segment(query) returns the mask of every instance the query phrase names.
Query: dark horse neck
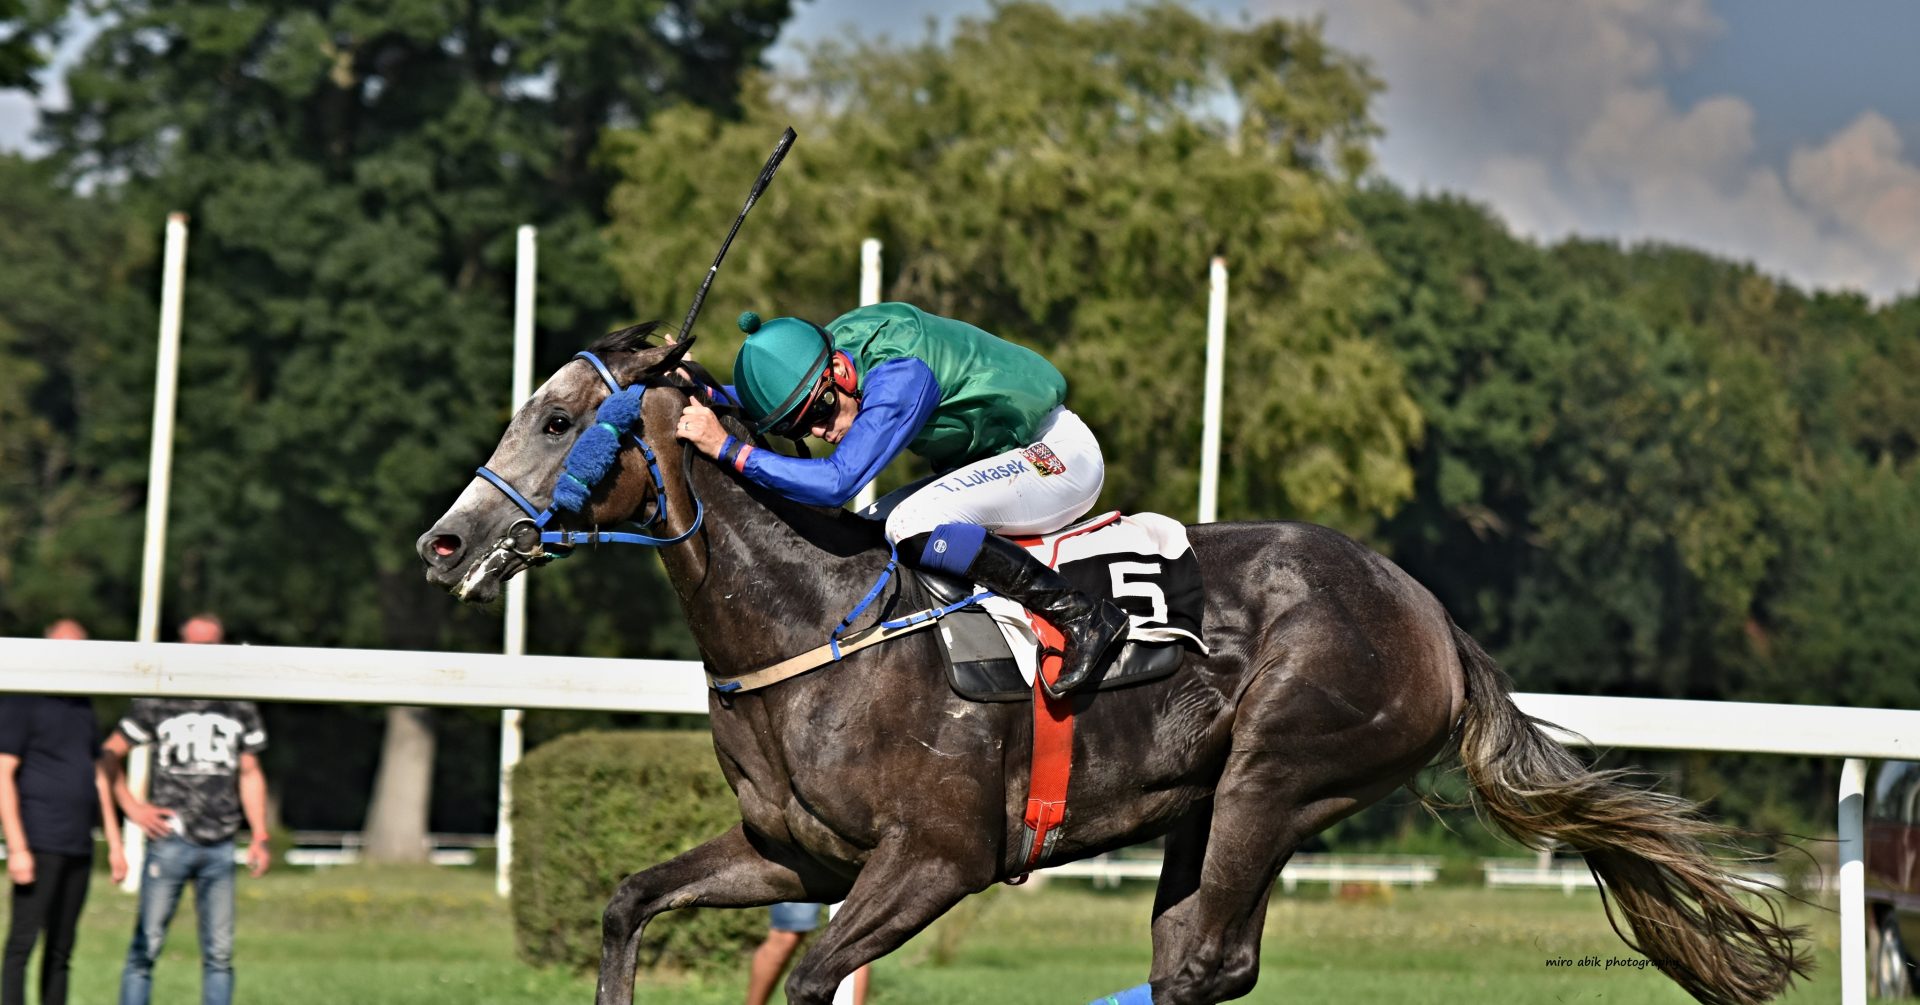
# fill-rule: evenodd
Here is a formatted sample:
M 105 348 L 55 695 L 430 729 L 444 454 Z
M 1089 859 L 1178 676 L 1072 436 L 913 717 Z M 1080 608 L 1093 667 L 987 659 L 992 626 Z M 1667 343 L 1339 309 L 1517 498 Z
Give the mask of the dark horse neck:
M 883 570 L 888 553 L 877 525 L 842 511 L 822 510 L 789 502 L 700 456 L 692 464 L 692 486 L 706 510 L 702 528 L 685 543 L 664 549 L 661 555 L 702 655 L 715 672 L 732 675 L 763 667 L 825 643 L 834 625 L 851 610 Z M 680 475 L 683 466 L 663 456 L 673 526 L 683 529 L 692 518 L 693 506 Z

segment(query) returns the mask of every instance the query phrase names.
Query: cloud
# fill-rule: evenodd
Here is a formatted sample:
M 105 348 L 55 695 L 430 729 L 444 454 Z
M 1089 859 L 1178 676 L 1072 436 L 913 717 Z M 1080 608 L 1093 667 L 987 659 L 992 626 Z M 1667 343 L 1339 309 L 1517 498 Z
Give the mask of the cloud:
M 1870 109 L 1834 136 L 1800 144 L 1784 165 L 1763 162 L 1754 140 L 1757 110 L 1742 98 L 1720 94 L 1677 108 L 1665 83 L 1725 28 L 1705 0 L 1592 0 L 1575 4 L 1534 0 L 1349 0 L 1325 7 L 1307 0 L 1255 0 L 1257 14 L 1324 15 L 1332 42 L 1370 57 L 1389 87 L 1376 112 L 1388 133 L 1379 150 L 1381 172 L 1407 186 L 1455 190 L 1492 204 L 1519 233 L 1552 240 L 1570 233 L 1670 241 L 1753 262 L 1809 285 L 1855 287 L 1882 297 L 1913 289 L 1920 278 L 1920 170 L 1904 151 L 1893 125 Z
M 1390 128 L 1381 156 L 1422 183 L 1454 188 L 1471 180 L 1488 157 L 1530 153 L 1541 146 L 1566 147 L 1603 109 L 1609 97 L 1683 63 L 1721 28 L 1704 0 L 1601 0 L 1577 3 L 1531 0 L 1344 0 L 1338 3 L 1303 0 L 1253 0 L 1257 14 L 1324 15 L 1333 41 L 1371 57 L 1389 85 L 1377 111 Z
M 1884 267 L 1910 288 L 1920 274 L 1920 168 L 1905 159 L 1900 138 L 1890 123 L 1877 113 L 1865 113 L 1818 149 L 1796 149 L 1790 157 L 1787 177 L 1792 193 L 1824 221 L 1880 256 Z

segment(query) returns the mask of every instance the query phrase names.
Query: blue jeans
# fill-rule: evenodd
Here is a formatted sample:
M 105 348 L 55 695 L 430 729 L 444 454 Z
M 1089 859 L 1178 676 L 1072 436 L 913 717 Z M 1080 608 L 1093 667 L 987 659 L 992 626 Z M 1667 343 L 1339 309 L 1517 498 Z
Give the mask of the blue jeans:
M 136 924 L 122 976 L 119 1005 L 148 1005 L 151 992 L 151 971 L 163 948 L 166 932 L 188 882 L 193 882 L 202 963 L 202 1005 L 229 1005 L 232 998 L 233 974 L 231 962 L 233 942 L 235 873 L 233 841 L 203 846 L 172 836 L 148 844 Z
M 770 928 L 774 930 L 799 933 L 811 932 L 818 926 L 821 905 L 814 903 L 793 903 L 783 902 L 770 905 Z

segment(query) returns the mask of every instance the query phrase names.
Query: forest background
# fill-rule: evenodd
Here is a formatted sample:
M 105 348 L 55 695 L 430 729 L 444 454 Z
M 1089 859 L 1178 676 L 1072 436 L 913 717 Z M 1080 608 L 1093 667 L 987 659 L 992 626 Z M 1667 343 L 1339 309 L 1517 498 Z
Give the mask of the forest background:
M 859 240 L 885 242 L 884 292 L 1042 350 L 1070 377 L 1072 404 L 1098 431 L 1111 463 L 1102 507 L 1194 513 L 1207 258 L 1224 254 L 1233 269 L 1221 518 L 1327 522 L 1386 552 L 1432 590 L 1528 691 L 1920 708 L 1920 569 L 1920 299 L 1801 288 L 1742 263 L 1675 246 L 1518 240 L 1488 208 L 1444 193 L 1407 194 L 1369 170 L 1380 81 L 1363 54 L 1332 48 L 1311 21 L 1222 25 L 1171 3 L 1085 17 L 1016 2 L 921 41 L 828 43 L 774 73 L 764 54 L 792 12 L 788 0 L 318 3 L 0 0 L 0 86 L 29 87 L 77 15 L 95 32 L 65 73 L 68 106 L 43 118 L 42 157 L 0 156 L 0 634 L 34 636 L 54 617 L 80 617 L 98 639 L 133 635 L 151 396 L 160 220 L 173 209 L 192 216 L 165 621 L 216 610 L 234 642 L 497 652 L 499 612 L 462 608 L 424 582 L 411 544 L 487 455 L 507 416 L 514 227 L 540 227 L 540 372 L 604 331 L 641 317 L 678 318 L 772 139 L 790 122 L 802 138 L 737 244 L 707 306 L 700 356 L 724 375 L 739 336 L 725 321 L 743 309 L 827 319 L 854 305 Z M 497 716 L 484 712 L 287 705 L 268 708 L 278 811 L 293 828 L 359 829 L 376 788 L 414 794 L 380 810 L 401 831 L 492 829 Z M 532 651 L 599 656 L 694 657 L 653 557 L 605 552 L 542 570 L 530 588 Z M 1738 823 L 1817 832 L 1833 766 L 1810 759 L 1638 756 Z M 1342 847 L 1454 841 L 1404 798 L 1341 825 Z M 535 712 L 529 738 L 659 718 Z

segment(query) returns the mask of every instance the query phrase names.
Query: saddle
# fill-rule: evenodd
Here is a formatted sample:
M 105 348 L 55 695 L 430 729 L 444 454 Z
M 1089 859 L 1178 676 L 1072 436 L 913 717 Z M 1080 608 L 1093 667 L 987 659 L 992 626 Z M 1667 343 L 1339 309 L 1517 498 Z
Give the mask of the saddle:
M 1181 665 L 1187 650 L 1206 654 L 1200 621 L 1206 600 L 1197 562 L 1180 523 L 1155 513 L 1125 515 L 1115 512 L 1094 517 L 1049 535 L 1013 539 L 1089 595 L 1110 600 L 1127 612 L 1133 621 L 1127 640 L 1089 688 L 1103 690 L 1151 682 L 1167 677 Z M 980 702 L 1027 701 L 1034 695 L 1034 675 L 1046 650 L 1030 615 L 1017 602 L 995 596 L 945 615 L 936 627 L 947 656 L 949 686 L 961 697 Z M 939 606 L 948 606 L 977 593 L 975 586 L 958 578 L 912 569 Z

